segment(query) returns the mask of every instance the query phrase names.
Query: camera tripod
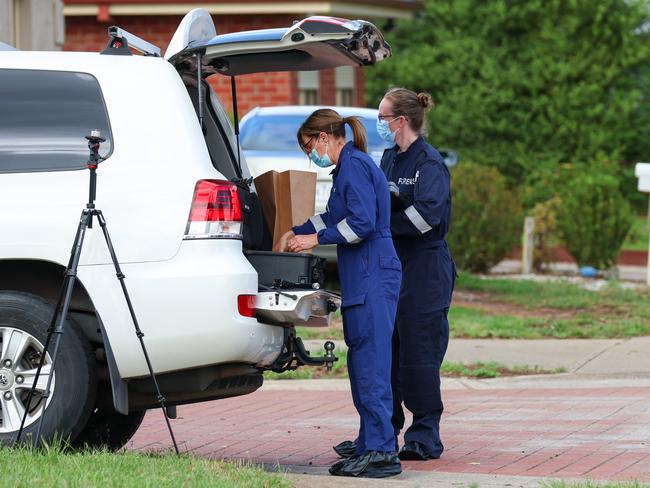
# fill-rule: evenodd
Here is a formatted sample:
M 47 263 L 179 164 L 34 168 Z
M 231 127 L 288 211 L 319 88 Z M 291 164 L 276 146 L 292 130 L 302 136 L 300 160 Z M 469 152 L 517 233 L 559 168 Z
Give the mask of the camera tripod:
M 45 390 L 41 398 L 43 403 L 42 410 L 35 436 L 33 440 L 33 447 L 37 448 L 41 435 L 42 427 L 55 370 L 55 366 L 61 338 L 64 331 L 64 325 L 68 315 L 86 230 L 92 228 L 93 218 L 96 218 L 102 230 L 106 244 L 126 301 L 135 330 L 136 335 L 139 340 L 152 382 L 172 440 L 176 453 L 180 454 L 168 416 L 165 397 L 162 395 L 143 340 L 144 335 L 139 326 L 124 280 L 125 276 L 120 267 L 107 227 L 102 211 L 95 207 L 97 179 L 96 171 L 99 164 L 103 159 L 99 154 L 100 144 L 105 141 L 99 131 L 93 130 L 87 138 L 90 152 L 89 159 L 86 165 L 90 172 L 89 195 L 88 201 L 81 215 L 73 245 L 69 262 L 64 275 L 64 281 L 54 311 L 33 384 L 28 394 L 25 410 L 15 442 L 19 443 L 23 432 L 24 426 L 40 375 L 51 344 L 52 346 L 51 367 Z

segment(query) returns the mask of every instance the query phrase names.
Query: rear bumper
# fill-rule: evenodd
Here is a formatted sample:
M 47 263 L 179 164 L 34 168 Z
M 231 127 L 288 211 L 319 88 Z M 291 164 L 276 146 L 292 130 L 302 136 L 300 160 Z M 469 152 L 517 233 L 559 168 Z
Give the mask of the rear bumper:
M 128 288 L 155 372 L 167 372 L 209 365 L 238 362 L 263 367 L 272 364 L 281 352 L 284 344 L 284 331 L 282 327 L 261 323 L 256 319 L 238 315 L 237 296 L 243 294 L 257 294 L 257 274 L 243 255 L 240 240 L 207 240 L 183 241 L 178 254 L 171 260 L 160 262 L 125 264 L 123 268 Z M 145 375 L 147 370 L 122 293 L 112 266 L 80 266 L 79 276 L 90 295 L 106 329 L 121 377 L 130 378 Z
M 263 292 L 258 292 L 256 306 L 257 317 L 267 322 L 284 326 L 290 326 L 297 325 L 311 327 L 326 327 L 330 326 L 331 314 L 341 306 L 341 297 L 330 292 L 322 290 L 300 290 L 288 289 Z

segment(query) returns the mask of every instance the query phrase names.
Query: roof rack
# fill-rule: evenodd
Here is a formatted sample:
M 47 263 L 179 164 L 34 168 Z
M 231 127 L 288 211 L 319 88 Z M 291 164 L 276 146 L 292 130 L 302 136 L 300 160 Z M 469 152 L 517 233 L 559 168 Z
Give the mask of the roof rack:
M 129 47 L 133 48 L 146 56 L 150 56 L 161 57 L 161 49 L 135 35 L 116 26 L 109 26 L 108 33 L 110 39 L 107 48 L 100 54 L 125 55 L 130 55 Z

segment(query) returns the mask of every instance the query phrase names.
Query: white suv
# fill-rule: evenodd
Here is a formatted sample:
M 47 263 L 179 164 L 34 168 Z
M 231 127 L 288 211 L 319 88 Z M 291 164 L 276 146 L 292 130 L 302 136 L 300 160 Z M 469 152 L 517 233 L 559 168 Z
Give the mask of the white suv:
M 47 439 L 57 434 L 78 444 L 121 446 L 136 432 L 146 409 L 158 406 L 131 319 L 99 228 L 87 231 L 70 313 L 54 373 L 48 356 L 33 404 L 25 405 L 60 288 L 77 224 L 88 193 L 88 150 L 84 136 L 97 129 L 107 139 L 99 151 L 106 159 L 98 169 L 97 207 L 103 210 L 161 390 L 170 406 L 250 393 L 262 385 L 264 369 L 282 370 L 309 361 L 294 333 L 296 323 L 326 323 L 336 300 L 309 279 L 293 290 L 278 290 L 262 282 L 259 261 L 271 263 L 279 283 L 294 276 L 282 276 L 281 255 L 264 254 L 268 240 L 258 202 L 226 112 L 203 78 L 215 72 L 230 77 L 255 72 L 319 69 L 343 65 L 369 65 L 390 55 L 389 47 L 372 23 L 313 16 L 290 27 L 217 36 L 209 14 L 197 9 L 185 16 L 164 57 L 130 55 L 125 41 L 138 39 L 117 31 L 104 53 L 0 51 L 0 442 L 9 443 L 16 435 L 24 409 L 28 409 L 26 434 L 34 430 L 45 400 L 41 396 L 49 373 L 54 375 L 53 393 L 47 401 L 43 434 Z M 258 249 L 256 268 L 246 256 L 248 249 Z

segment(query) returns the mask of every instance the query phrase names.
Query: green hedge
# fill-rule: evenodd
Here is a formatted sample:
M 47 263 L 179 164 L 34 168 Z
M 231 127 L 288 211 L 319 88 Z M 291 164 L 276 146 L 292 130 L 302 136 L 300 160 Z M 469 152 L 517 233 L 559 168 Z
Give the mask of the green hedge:
M 561 188 L 562 203 L 558 213 L 557 228 L 560 236 L 568 250 L 580 266 L 589 265 L 603 270 L 614 265 L 632 222 L 632 213 L 629 204 L 620 191 L 618 179 L 612 175 L 595 172 L 577 174 Z
M 450 232 L 447 239 L 455 261 L 460 269 L 476 272 L 485 272 L 504 258 L 514 245 L 518 244 L 522 223 L 522 206 L 519 192 L 508 187 L 505 178 L 494 168 L 464 162 L 452 171 L 452 219 Z

